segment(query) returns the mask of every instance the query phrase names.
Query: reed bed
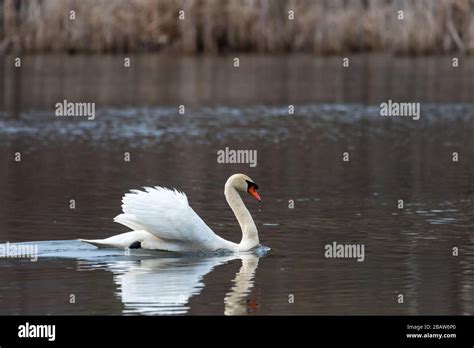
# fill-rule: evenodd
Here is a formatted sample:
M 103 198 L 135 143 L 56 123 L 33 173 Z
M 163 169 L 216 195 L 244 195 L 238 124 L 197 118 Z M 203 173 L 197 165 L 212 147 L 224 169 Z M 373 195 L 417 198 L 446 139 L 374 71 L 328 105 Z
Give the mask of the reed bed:
M 7 52 L 15 51 L 28 52 L 133 52 L 170 50 L 178 52 L 193 53 L 257 52 L 265 53 L 310 52 L 322 54 L 339 54 L 356 51 L 380 51 L 414 55 L 453 52 L 474 53 L 474 0 L 0 0 L 0 49 Z M 185 20 L 179 20 L 179 10 L 184 10 Z M 75 20 L 70 19 L 70 10 L 75 11 Z M 289 11 L 294 11 L 294 20 L 289 20 Z M 398 18 L 399 10 L 403 11 L 403 21 Z

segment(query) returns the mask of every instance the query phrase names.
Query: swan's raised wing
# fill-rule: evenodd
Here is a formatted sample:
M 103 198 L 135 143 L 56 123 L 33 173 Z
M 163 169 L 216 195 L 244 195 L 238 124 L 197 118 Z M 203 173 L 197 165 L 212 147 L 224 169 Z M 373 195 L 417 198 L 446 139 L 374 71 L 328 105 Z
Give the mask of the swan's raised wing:
M 165 241 L 177 241 L 181 244 L 192 246 L 190 249 L 214 249 L 215 245 L 221 238 L 216 235 L 194 211 L 189 205 L 185 194 L 176 190 L 172 190 L 156 186 L 155 188 L 145 187 L 144 191 L 138 190 L 132 190 L 122 198 L 122 206 L 123 214 L 119 215 L 113 220 L 135 230 L 145 230 L 159 238 Z

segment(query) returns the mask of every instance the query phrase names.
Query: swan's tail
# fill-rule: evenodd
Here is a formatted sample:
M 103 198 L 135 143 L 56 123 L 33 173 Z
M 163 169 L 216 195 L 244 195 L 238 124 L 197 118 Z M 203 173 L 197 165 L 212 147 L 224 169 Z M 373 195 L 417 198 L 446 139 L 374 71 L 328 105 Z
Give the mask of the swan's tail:
M 114 218 L 114 221 L 132 229 L 133 231 L 114 236 L 104 239 L 94 239 L 90 240 L 86 239 L 78 239 L 81 241 L 95 246 L 99 248 L 130 248 L 137 247 L 140 243 L 141 239 L 145 237 L 149 237 L 145 231 L 142 225 L 136 221 L 134 216 L 130 214 L 120 214 Z
M 125 249 L 128 248 L 132 249 L 141 247 L 141 243 L 145 240 L 152 239 L 157 239 L 147 232 L 142 230 L 140 231 L 133 231 L 124 233 L 117 235 L 104 239 L 95 239 L 91 240 L 83 239 L 79 239 L 80 241 L 91 244 L 99 248 L 121 248 Z
M 78 239 L 81 241 L 95 246 L 99 248 L 131 248 L 135 247 L 139 243 L 140 243 L 139 239 L 143 237 L 142 231 L 144 230 L 143 226 L 136 221 L 134 216 L 130 214 L 120 214 L 114 218 L 114 221 L 128 227 L 134 231 L 125 233 L 104 239 L 95 239 L 91 240 L 83 239 Z M 139 233 L 132 233 L 137 232 Z
M 108 243 L 103 239 L 90 240 L 84 239 L 78 239 L 82 242 L 84 242 L 90 244 L 99 248 L 115 248 L 118 246 Z

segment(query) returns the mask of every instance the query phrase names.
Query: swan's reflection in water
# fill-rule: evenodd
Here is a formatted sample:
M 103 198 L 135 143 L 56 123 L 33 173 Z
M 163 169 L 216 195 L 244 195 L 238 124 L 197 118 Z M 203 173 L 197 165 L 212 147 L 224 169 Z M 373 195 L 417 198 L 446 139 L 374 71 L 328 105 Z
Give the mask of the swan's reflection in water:
M 258 264 L 259 260 L 257 256 L 251 254 L 247 255 L 243 255 L 239 258 L 243 261 L 240 269 L 233 280 L 233 285 L 232 287 L 224 299 L 225 308 L 224 313 L 227 315 L 243 315 L 247 314 L 248 304 L 246 300 L 246 296 L 251 290 L 254 284 L 253 280 Z
M 98 263 L 87 260 L 79 261 L 79 269 L 84 270 L 105 269 L 113 273 L 113 279 L 117 286 L 117 296 L 124 305 L 123 314 L 165 315 L 186 314 L 190 310 L 189 302 L 192 297 L 200 294 L 205 286 L 203 278 L 218 266 L 228 263 L 233 260 L 240 259 L 242 264 L 231 283 L 231 279 L 228 280 L 231 286 L 224 299 L 225 315 L 243 315 L 248 313 L 248 304 L 247 297 L 254 285 L 254 278 L 258 265 L 260 255 L 252 254 L 242 254 L 214 257 L 178 257 L 150 258 L 135 260 L 106 261 Z

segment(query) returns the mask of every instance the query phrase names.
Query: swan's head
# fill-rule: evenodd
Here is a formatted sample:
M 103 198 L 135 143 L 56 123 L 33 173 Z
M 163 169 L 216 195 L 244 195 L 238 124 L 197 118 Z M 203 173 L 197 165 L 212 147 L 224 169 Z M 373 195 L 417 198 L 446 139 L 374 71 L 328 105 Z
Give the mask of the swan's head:
M 235 174 L 230 176 L 226 183 L 226 186 L 232 186 L 237 190 L 243 192 L 247 192 L 258 201 L 259 201 L 260 203 L 261 199 L 257 191 L 258 190 L 258 186 L 251 178 L 244 174 Z

